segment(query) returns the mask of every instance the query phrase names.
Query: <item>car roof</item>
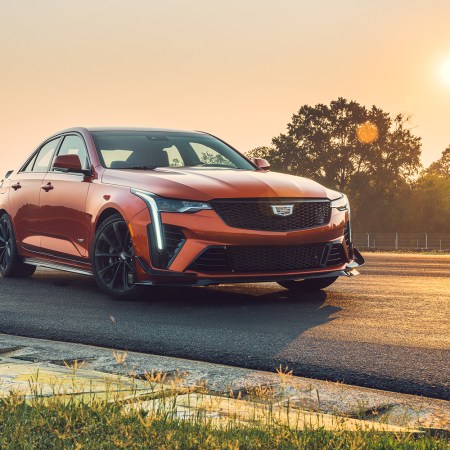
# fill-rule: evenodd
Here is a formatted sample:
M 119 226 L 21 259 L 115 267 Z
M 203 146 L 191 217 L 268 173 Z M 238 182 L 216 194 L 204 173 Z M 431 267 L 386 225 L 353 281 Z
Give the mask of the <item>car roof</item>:
M 162 132 L 181 133 L 202 134 L 206 134 L 206 133 L 199 131 L 184 130 L 174 129 L 156 128 L 138 127 L 73 127 L 61 131 L 57 134 L 77 131 L 78 132 L 86 131 L 91 132 L 98 132 L 109 131 L 113 132 L 118 131 L 129 131 L 152 132 Z

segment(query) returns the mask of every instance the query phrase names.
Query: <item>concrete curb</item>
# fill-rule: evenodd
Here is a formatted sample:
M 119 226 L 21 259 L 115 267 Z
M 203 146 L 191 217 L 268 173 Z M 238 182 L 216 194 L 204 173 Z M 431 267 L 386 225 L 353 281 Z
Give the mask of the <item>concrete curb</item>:
M 328 429 L 370 429 L 396 432 L 429 429 L 448 430 L 450 421 L 450 402 L 358 387 L 292 376 L 288 371 L 282 370 L 277 374 L 181 359 L 136 353 L 125 353 L 91 346 L 6 335 L 0 335 L 0 397 L 8 395 L 11 390 L 18 391 L 30 401 L 36 395 L 47 397 L 62 396 L 87 401 L 112 397 L 126 402 L 126 407 L 153 410 L 170 404 L 173 416 L 187 419 L 195 415 L 220 423 L 233 419 L 245 424 L 256 418 L 274 420 L 301 428 L 322 426 Z

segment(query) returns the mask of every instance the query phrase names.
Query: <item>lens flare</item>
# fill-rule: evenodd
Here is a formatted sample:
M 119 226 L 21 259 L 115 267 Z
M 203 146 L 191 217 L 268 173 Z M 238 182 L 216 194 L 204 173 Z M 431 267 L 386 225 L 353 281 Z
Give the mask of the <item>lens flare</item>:
M 367 121 L 358 125 L 356 129 L 356 135 L 359 141 L 364 144 L 369 144 L 374 142 L 378 139 L 379 133 L 378 128 L 373 122 Z

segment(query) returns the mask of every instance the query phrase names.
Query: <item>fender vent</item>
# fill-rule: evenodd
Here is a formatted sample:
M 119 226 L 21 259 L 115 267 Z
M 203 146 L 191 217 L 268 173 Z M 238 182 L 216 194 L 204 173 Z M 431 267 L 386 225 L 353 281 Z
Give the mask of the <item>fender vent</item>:
M 166 246 L 167 256 L 170 262 L 180 250 L 184 243 L 185 243 L 186 239 L 180 228 L 170 225 L 164 225 L 164 230 Z

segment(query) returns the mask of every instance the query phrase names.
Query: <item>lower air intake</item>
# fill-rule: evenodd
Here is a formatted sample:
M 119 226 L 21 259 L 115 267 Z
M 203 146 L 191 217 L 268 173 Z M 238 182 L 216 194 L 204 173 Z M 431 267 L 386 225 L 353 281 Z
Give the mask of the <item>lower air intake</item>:
M 205 273 L 222 272 L 248 273 L 253 272 L 286 272 L 317 268 L 320 267 L 320 263 L 324 250 L 325 244 L 312 244 L 308 245 L 286 246 L 246 246 L 212 247 L 205 250 L 190 266 L 188 270 L 192 270 Z

